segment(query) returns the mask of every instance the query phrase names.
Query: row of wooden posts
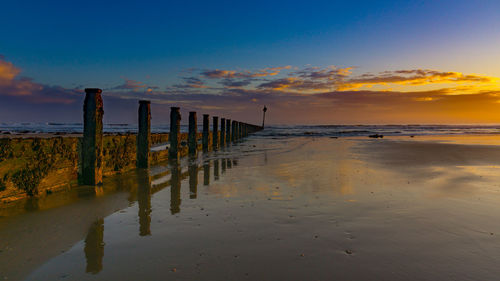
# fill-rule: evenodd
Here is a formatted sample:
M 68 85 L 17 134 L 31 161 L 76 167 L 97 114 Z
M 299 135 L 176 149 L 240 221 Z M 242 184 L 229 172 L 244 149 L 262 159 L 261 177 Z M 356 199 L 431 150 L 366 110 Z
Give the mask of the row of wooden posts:
M 101 97 L 102 90 L 95 88 L 85 88 L 86 94 L 84 104 L 84 130 L 82 146 L 81 163 L 82 167 L 81 182 L 85 185 L 97 185 L 102 183 L 103 159 L 103 126 L 102 119 L 104 114 L 102 96 Z M 219 134 L 219 118 L 213 115 L 212 132 L 212 147 L 214 151 L 220 147 L 228 145 L 232 142 L 236 142 L 252 133 L 262 130 L 262 127 L 233 120 L 224 118 L 220 118 L 220 137 Z M 136 163 L 138 168 L 148 168 L 150 164 L 151 148 L 151 116 L 150 101 L 143 100 L 139 101 L 137 147 L 137 159 Z M 180 157 L 180 126 L 181 116 L 179 107 L 171 107 L 169 141 L 170 145 L 168 154 L 169 160 L 178 160 Z M 189 155 L 196 155 L 198 148 L 197 116 L 195 112 L 189 112 L 188 151 Z M 202 150 L 206 153 L 209 149 L 210 134 L 209 121 L 209 114 L 203 114 Z

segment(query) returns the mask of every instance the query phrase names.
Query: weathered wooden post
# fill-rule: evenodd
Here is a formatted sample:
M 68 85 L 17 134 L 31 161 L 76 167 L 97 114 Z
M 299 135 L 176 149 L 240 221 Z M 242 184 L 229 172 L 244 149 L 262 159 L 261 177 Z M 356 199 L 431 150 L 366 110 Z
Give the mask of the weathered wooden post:
M 219 117 L 215 116 L 213 118 L 213 133 L 212 137 L 213 145 L 213 150 L 217 150 L 218 148 L 218 118 Z
M 179 110 L 181 109 L 178 107 L 171 107 L 170 120 L 170 129 L 169 140 L 170 144 L 169 155 L 169 159 L 172 160 L 179 159 L 180 153 L 179 154 L 180 134 L 180 126 L 181 116 Z
M 230 127 L 231 127 L 231 121 L 230 119 L 226 119 L 226 145 L 230 145 L 231 141 L 231 133 L 232 131 Z
M 207 152 L 208 151 L 209 143 L 209 116 L 208 114 L 204 114 L 203 117 L 203 127 L 202 140 L 202 144 L 203 152 Z
M 238 122 L 238 138 L 241 139 L 242 137 L 242 122 Z
M 102 97 L 101 96 L 102 90 L 95 88 L 85 88 L 86 96 L 84 102 L 84 132 L 83 136 L 81 160 L 82 170 L 82 175 L 81 180 L 84 185 L 97 185 L 102 184 L 103 148 L 103 126 L 102 119 L 104 114 Z
M 150 101 L 142 100 L 140 102 L 139 100 L 138 120 L 137 150 L 137 155 L 136 166 L 139 168 L 149 168 L 150 143 L 151 135 L 150 125 L 151 127 L 151 122 Z
M 225 138 L 226 130 L 225 128 L 226 120 L 225 118 L 221 118 L 221 122 L 220 127 L 221 131 L 220 132 L 220 147 L 226 146 L 225 145 Z
M 197 139 L 197 117 L 196 112 L 189 112 L 189 122 L 188 143 L 188 149 L 189 153 L 191 156 L 196 155 L 197 151 L 197 144 L 198 146 Z
M 237 121 L 233 120 L 232 123 L 232 141 L 235 142 L 237 141 L 237 136 L 236 131 L 237 133 Z

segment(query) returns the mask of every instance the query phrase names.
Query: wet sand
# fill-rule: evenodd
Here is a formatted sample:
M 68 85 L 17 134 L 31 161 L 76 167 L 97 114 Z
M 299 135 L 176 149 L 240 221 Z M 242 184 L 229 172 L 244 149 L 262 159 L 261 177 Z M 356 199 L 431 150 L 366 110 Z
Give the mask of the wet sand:
M 149 173 L 142 171 L 107 178 L 102 190 L 84 189 L 67 195 L 55 194 L 36 202 L 26 202 L 3 212 L 0 221 L 0 276 L 13 280 L 394 280 L 496 280 L 500 272 L 500 222 L 500 145 L 500 136 L 434 136 L 430 137 L 396 137 L 380 139 L 356 138 L 302 138 L 276 139 L 253 137 L 241 144 L 192 162 L 185 160 L 179 165 L 154 167 Z

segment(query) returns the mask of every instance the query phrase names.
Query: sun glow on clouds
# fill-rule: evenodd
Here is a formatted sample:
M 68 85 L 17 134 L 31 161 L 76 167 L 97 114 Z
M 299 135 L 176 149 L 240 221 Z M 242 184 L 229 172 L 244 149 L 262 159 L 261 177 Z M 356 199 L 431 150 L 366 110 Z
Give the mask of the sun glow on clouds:
M 183 72 L 177 81 L 169 85 L 157 86 L 144 82 L 123 77 L 123 83 L 104 89 L 103 96 L 115 99 L 108 107 L 116 106 L 115 112 L 125 111 L 119 107 L 126 103 L 133 107 L 138 99 L 147 99 L 162 107 L 176 105 L 184 109 L 224 115 L 229 114 L 240 118 L 260 116 L 255 114 L 264 103 L 271 109 L 270 113 L 275 123 L 443 123 L 500 122 L 500 88 L 496 77 L 450 71 L 418 69 L 383 71 L 378 73 L 358 73 L 360 68 L 331 66 L 325 67 L 303 67 L 282 66 L 264 68 L 256 70 L 191 69 Z M 7 97 L 27 103 L 68 104 L 82 99 L 84 89 L 69 89 L 57 86 L 48 86 L 20 76 L 22 70 L 0 57 L 0 97 L 4 103 Z

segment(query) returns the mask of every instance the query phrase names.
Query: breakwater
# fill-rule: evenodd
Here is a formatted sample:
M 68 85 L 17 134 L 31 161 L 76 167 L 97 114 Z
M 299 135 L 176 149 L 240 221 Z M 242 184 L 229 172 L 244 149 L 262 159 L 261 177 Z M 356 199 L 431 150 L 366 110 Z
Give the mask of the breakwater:
M 169 133 L 151 134 L 151 110 L 149 101 L 139 101 L 138 116 L 138 133 L 104 135 L 102 122 L 104 107 L 100 89 L 87 88 L 84 106 L 84 128 L 82 136 L 74 137 L 57 136 L 49 138 L 0 138 L 0 201 L 7 202 L 23 198 L 27 196 L 38 196 L 71 188 L 78 185 L 101 185 L 103 177 L 137 168 L 146 168 L 167 160 L 175 161 L 185 156 L 196 156 L 199 151 L 208 152 L 242 140 L 250 134 L 262 129 L 262 127 L 234 120 L 212 116 L 212 127 L 210 127 L 210 115 L 203 114 L 203 132 L 197 132 L 197 112 L 189 112 L 189 132 L 180 133 L 181 116 L 179 107 L 171 107 Z

